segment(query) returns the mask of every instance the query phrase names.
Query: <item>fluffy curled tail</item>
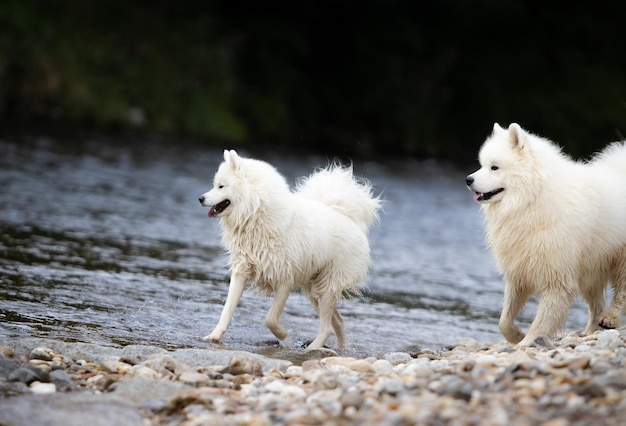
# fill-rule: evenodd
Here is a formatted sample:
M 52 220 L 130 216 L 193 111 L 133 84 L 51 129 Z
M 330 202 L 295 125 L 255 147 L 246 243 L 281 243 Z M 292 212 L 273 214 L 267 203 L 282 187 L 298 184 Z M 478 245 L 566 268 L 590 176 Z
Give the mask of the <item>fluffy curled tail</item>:
M 297 191 L 301 196 L 318 201 L 347 216 L 366 232 L 373 223 L 378 221 L 379 217 L 378 212 L 383 204 L 379 196 L 374 195 L 372 186 L 368 180 L 354 177 L 352 166 L 346 167 L 337 162 L 325 168 L 317 171 L 308 177 L 301 180 L 297 186 Z

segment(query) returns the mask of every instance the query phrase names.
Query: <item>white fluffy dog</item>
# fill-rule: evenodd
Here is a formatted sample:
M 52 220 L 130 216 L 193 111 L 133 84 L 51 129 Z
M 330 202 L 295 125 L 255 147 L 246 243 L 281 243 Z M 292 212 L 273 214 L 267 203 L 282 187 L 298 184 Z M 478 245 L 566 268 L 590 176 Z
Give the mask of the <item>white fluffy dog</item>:
M 366 278 L 370 262 L 370 253 L 367 235 L 370 225 L 377 220 L 381 201 L 373 195 L 371 186 L 364 180 L 357 181 L 353 176 L 352 169 L 334 165 L 318 171 L 300 183 L 295 191 L 291 191 L 284 177 L 271 165 L 262 161 L 241 157 L 234 151 L 224 151 L 224 159 L 215 176 L 213 188 L 200 197 L 201 204 L 210 208 L 208 215 L 220 219 L 222 227 L 222 239 L 229 252 L 232 272 L 227 299 L 218 323 L 212 333 L 203 339 L 218 343 L 227 329 L 246 284 L 250 283 L 261 292 L 275 296 L 264 323 L 278 339 L 284 339 L 288 334 L 279 321 L 290 292 L 298 287 L 302 289 L 316 309 L 320 318 L 319 333 L 306 349 L 315 349 L 323 346 L 334 328 L 337 346 L 343 348 L 345 341 L 343 319 L 336 307 L 343 294 L 357 292 L 356 286 Z
M 559 147 L 547 140 L 526 132 L 518 124 L 512 124 L 505 130 L 495 123 L 492 134 L 484 143 L 479 154 L 481 168 L 466 178 L 466 184 L 480 203 L 486 219 L 486 238 L 506 282 L 503 307 L 498 328 L 509 342 L 527 345 L 541 335 L 551 337 L 564 326 L 569 308 L 578 294 L 589 304 L 589 318 L 585 332 L 592 333 L 599 325 L 606 328 L 617 328 L 626 303 L 626 145 L 621 142 L 612 144 L 587 163 L 573 161 L 562 153 Z M 526 337 L 513 322 L 532 294 L 538 296 L 537 314 Z M 614 295 L 612 306 L 604 313 L 604 291 L 609 281 L 613 284 Z

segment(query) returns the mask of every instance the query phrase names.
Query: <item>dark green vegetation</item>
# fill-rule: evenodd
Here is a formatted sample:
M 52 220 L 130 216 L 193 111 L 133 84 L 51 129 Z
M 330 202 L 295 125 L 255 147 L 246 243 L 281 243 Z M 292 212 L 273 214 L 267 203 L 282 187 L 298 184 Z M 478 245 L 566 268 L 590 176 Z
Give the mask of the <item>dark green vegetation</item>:
M 70 1 L 5 0 L 0 7 L 0 123 L 3 132 L 48 131 L 66 129 L 143 134 L 154 133 L 216 145 L 258 147 L 265 146 L 313 149 L 324 154 L 371 158 L 381 155 L 407 155 L 471 159 L 495 120 L 507 125 L 511 120 L 562 143 L 571 154 L 587 154 L 626 133 L 626 64 L 624 26 L 626 3 L 613 1 L 557 3 L 513 0 L 483 1 L 306 1 L 286 3 L 209 1 L 205 2 Z

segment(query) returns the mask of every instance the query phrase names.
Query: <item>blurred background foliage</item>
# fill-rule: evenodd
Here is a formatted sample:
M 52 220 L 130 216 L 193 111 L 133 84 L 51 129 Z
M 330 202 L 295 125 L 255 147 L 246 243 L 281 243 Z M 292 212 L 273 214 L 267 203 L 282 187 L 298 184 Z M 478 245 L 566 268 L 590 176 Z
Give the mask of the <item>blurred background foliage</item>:
M 74 130 L 130 135 L 133 140 L 145 135 L 164 135 L 168 141 L 192 140 L 212 146 L 310 150 L 324 154 L 366 158 L 414 156 L 445 158 L 458 161 L 472 160 L 495 120 L 505 125 L 514 120 L 530 130 L 556 140 L 574 155 L 585 155 L 626 134 L 626 31 L 626 2 L 487 0 L 468 1 L 362 0 L 304 0 L 295 2 L 223 1 L 154 1 L 2 0 L 0 12 L 0 132 L 13 135 L 37 132 L 70 133 Z

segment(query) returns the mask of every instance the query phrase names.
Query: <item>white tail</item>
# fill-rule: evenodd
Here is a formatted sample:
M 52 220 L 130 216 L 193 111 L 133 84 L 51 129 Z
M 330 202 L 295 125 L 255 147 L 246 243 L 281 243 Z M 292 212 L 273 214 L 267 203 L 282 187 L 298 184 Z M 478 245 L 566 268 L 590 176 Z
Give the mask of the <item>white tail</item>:
M 354 178 L 352 167 L 345 167 L 337 163 L 335 163 L 325 168 L 317 171 L 297 184 L 297 190 L 300 195 L 320 202 L 349 217 L 366 232 L 373 223 L 378 221 L 379 217 L 378 212 L 382 205 L 381 196 L 374 196 L 371 184 L 365 179 Z

